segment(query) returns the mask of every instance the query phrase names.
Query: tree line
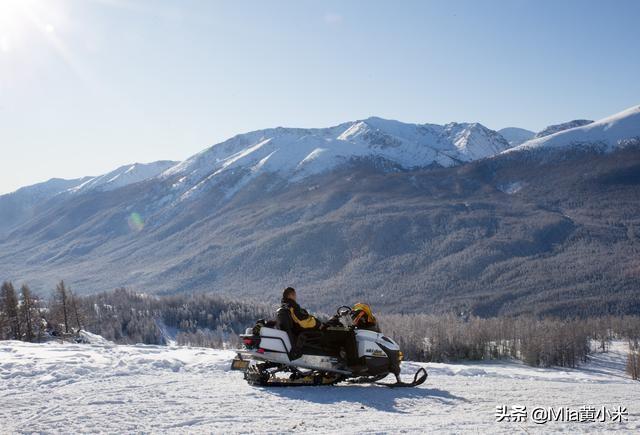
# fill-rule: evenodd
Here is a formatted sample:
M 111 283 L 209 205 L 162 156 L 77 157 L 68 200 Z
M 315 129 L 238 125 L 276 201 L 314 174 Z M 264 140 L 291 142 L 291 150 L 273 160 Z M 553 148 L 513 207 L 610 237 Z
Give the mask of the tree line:
M 75 331 L 82 329 L 82 318 L 79 300 L 73 292 L 65 286 L 64 281 L 60 281 L 49 299 L 45 301 L 32 293 L 29 287 L 24 283 L 17 292 L 12 282 L 5 281 L 0 288 L 0 339 L 8 339 L 35 342 L 41 341 L 46 337 L 70 335 Z
M 120 287 L 114 291 L 80 297 L 80 305 L 85 317 L 86 329 L 114 342 L 125 343 L 167 344 L 169 340 L 175 339 L 177 345 L 203 346 L 221 348 L 225 345 L 239 345 L 238 335 L 254 323 L 256 319 L 269 317 L 272 309 L 269 305 L 252 302 L 239 302 L 223 296 L 212 294 L 183 294 L 167 296 L 154 296 L 136 293 Z
M 462 360 L 484 360 L 508 358 L 520 359 L 528 365 L 546 367 L 551 366 L 574 367 L 587 360 L 592 351 L 608 351 L 612 339 L 624 339 L 631 343 L 640 339 L 640 316 L 611 316 L 579 319 L 537 318 L 529 316 L 482 318 L 473 316 L 448 314 L 442 315 L 396 315 L 380 315 L 382 330 L 397 341 L 408 359 L 422 361 L 444 362 Z
M 72 338 L 81 328 L 123 345 L 137 343 L 164 345 L 175 339 L 175 344 L 219 348 L 240 346 L 238 335 L 260 318 L 274 318 L 276 307 L 252 301 L 241 302 L 215 294 L 185 294 L 166 296 L 154 296 L 138 293 L 122 288 L 113 291 L 78 297 L 62 280 L 47 299 L 34 296 L 25 284 L 17 292 L 11 282 L 3 282 L 0 293 L 0 339 L 36 341 L 52 338 Z M 584 362 L 592 351 L 607 351 L 613 339 L 627 339 L 630 347 L 627 370 L 634 379 L 640 379 L 640 316 L 613 316 L 565 319 L 528 316 L 482 318 L 467 314 L 383 314 L 378 317 L 383 333 L 397 340 L 407 360 L 442 362 L 465 360 L 517 359 L 533 366 L 552 366 L 575 367 Z
M 133 344 L 137 343 L 163 345 L 173 340 L 180 345 L 216 347 L 239 346 L 238 334 L 254 323 L 257 318 L 269 318 L 273 310 L 269 305 L 252 302 L 241 302 L 213 294 L 185 294 L 159 297 L 138 293 L 122 288 L 113 291 L 83 296 L 78 296 L 61 280 L 48 298 L 34 297 L 26 284 L 17 292 L 11 282 L 3 282 L 0 293 L 0 339 L 31 341 L 35 342 L 53 338 L 74 339 L 79 330 L 83 330 L 100 335 L 106 339 L 121 344 Z

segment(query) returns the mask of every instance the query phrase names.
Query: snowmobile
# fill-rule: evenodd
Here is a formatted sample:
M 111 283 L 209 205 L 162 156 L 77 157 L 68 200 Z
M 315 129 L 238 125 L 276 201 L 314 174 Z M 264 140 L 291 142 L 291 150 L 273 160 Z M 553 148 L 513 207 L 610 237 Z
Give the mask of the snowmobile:
M 411 382 L 403 382 L 400 377 L 400 366 L 403 356 L 397 343 L 381 333 L 354 327 L 351 315 L 351 308 L 342 305 L 337 311 L 335 324 L 320 331 L 304 331 L 297 337 L 296 346 L 292 346 L 292 340 L 287 332 L 267 325 L 267 322 L 261 321 L 240 336 L 244 345 L 232 362 L 232 370 L 243 370 L 245 379 L 250 385 L 273 386 L 332 385 L 340 382 L 357 383 L 373 383 L 390 387 L 413 387 L 425 382 L 428 375 L 424 368 L 419 368 Z M 396 377 L 396 383 L 380 382 L 391 373 Z

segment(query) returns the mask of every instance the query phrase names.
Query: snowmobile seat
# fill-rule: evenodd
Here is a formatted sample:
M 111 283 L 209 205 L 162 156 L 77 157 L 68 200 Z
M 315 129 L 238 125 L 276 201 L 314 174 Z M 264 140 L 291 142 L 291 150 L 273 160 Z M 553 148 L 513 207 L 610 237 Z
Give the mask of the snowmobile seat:
M 357 345 L 354 331 L 346 328 L 328 328 L 324 330 L 307 331 L 301 332 L 298 336 L 296 344 L 300 349 L 303 354 L 314 355 L 325 355 L 338 358 L 341 357 L 341 351 L 345 352 L 346 359 L 351 362 L 357 359 Z

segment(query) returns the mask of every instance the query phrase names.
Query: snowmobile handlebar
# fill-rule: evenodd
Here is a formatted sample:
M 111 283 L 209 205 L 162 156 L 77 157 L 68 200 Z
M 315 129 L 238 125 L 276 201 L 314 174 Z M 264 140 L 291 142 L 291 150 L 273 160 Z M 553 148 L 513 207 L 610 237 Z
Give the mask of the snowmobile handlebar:
M 352 311 L 352 309 L 348 306 L 339 306 L 336 312 L 338 316 L 342 317 L 343 316 L 350 315 Z

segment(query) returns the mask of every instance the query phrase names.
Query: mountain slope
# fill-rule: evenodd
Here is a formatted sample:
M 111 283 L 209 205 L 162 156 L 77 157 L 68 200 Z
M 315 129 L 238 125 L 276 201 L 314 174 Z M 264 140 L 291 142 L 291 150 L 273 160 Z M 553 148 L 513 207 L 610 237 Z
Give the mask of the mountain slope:
M 240 135 L 214 146 L 152 178 L 112 190 L 99 188 L 82 194 L 57 196 L 38 205 L 32 218 L 18 226 L 0 244 L 0 278 L 28 282 L 35 290 L 46 291 L 59 279 L 65 278 L 80 294 L 124 286 L 155 293 L 209 291 L 277 301 L 277 289 L 289 284 L 303 289 L 306 303 L 315 308 L 363 298 L 384 311 L 469 311 L 488 316 L 503 313 L 571 314 L 620 312 L 639 313 L 637 256 L 640 230 L 640 146 L 634 146 L 638 107 L 606 119 L 520 145 L 554 142 L 587 146 L 556 146 L 554 158 L 538 158 L 535 153 L 513 151 L 473 160 L 509 146 L 498 134 L 475 124 L 413 125 L 373 118 L 325 129 L 274 129 Z M 601 144 L 604 137 L 614 145 L 607 154 L 591 144 Z M 322 145 L 328 150 L 316 158 L 314 152 Z
M 506 151 L 507 153 L 525 150 L 547 149 L 569 147 L 593 146 L 606 150 L 611 150 L 618 147 L 622 147 L 632 142 L 640 140 L 640 106 L 635 106 L 621 112 L 588 124 L 564 130 L 528 141 L 518 146 Z
M 0 196 L 0 238 L 18 225 L 30 219 L 36 215 L 36 207 L 59 195 L 72 195 L 89 192 L 93 190 L 112 190 L 152 178 L 178 163 L 173 161 L 158 161 L 146 164 L 137 163 L 123 166 L 106 174 L 94 177 L 89 176 L 81 178 L 68 180 L 55 178 L 45 182 L 21 188 L 11 193 Z
M 178 163 L 174 161 L 158 161 L 145 164 L 137 163 L 122 166 L 108 173 L 96 177 L 92 177 L 68 190 L 69 193 L 81 193 L 96 189 L 105 191 L 112 190 L 152 178 L 160 174 Z
M 53 179 L 33 185 L 24 187 L 19 189 L 14 192 L 0 196 L 0 238 L 16 225 L 24 222 L 33 217 L 33 211 L 35 206 L 66 190 L 71 188 L 89 179 L 89 177 L 69 180 L 59 179 Z
M 215 189 L 181 205 L 172 214 L 145 208 L 161 200 L 167 189 L 147 182 L 114 191 L 98 192 L 48 207 L 50 211 L 20 227 L 0 247 L 0 276 L 18 281 L 27 280 L 34 289 L 43 291 L 64 277 L 79 292 L 106 290 L 120 286 L 152 292 L 210 291 L 277 301 L 277 289 L 287 284 L 302 288 L 306 303 L 315 308 L 356 299 L 365 299 L 383 311 L 445 311 L 455 307 L 485 315 L 527 311 L 576 313 L 582 310 L 638 312 L 637 293 L 638 271 L 636 261 L 640 223 L 637 219 L 640 201 L 640 152 L 630 149 L 604 155 L 588 154 L 565 161 L 540 164 L 512 159 L 491 159 L 463 166 L 388 173 L 374 166 L 362 164 L 310 177 L 303 182 L 283 186 L 274 183 L 273 176 L 262 174 L 227 201 Z M 132 212 L 140 214 L 144 226 L 130 226 Z
M 546 128 L 535 134 L 534 138 L 539 138 L 543 137 L 562 131 L 582 126 L 587 125 L 593 122 L 593 120 L 572 120 L 564 123 L 547 126 Z

